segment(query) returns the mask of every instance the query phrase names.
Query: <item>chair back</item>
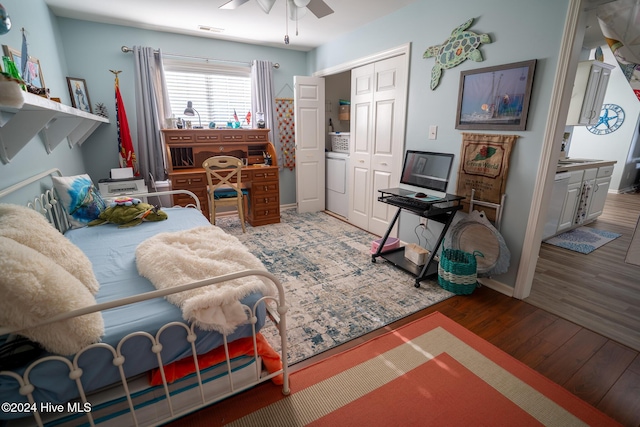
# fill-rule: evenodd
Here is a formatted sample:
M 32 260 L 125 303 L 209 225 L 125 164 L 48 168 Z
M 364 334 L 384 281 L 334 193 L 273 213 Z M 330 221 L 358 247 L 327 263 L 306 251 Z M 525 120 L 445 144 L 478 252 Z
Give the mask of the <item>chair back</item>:
M 230 188 L 236 191 L 238 197 L 242 197 L 241 180 L 241 172 L 243 165 L 242 159 L 230 156 L 214 156 L 205 160 L 202 165 L 206 172 L 209 189 L 210 193 L 219 188 Z

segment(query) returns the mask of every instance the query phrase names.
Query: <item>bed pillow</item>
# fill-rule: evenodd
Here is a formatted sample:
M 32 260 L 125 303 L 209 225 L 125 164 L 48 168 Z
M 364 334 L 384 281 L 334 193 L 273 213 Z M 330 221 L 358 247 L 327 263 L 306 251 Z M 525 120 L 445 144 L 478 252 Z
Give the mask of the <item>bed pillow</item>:
M 0 324 L 4 326 L 26 328 L 16 333 L 37 342 L 50 352 L 65 355 L 72 355 L 87 345 L 99 341 L 104 332 L 104 323 L 100 313 L 94 313 L 71 319 L 37 327 L 31 327 L 58 314 L 96 304 L 95 299 L 83 284 L 63 268 L 41 253 L 6 237 L 0 237 L 0 296 Z
M 94 296 L 99 289 L 99 284 L 94 274 L 91 262 L 83 252 L 51 225 L 43 215 L 25 206 L 6 204 L 0 204 L 0 236 L 6 237 L 31 248 L 48 257 L 67 271 L 81 282 Z
M 97 219 L 100 213 L 106 208 L 106 204 L 88 174 L 82 174 L 82 175 L 59 177 L 52 176 L 53 183 L 59 198 L 67 215 L 72 228 L 78 228 L 86 226 L 91 221 Z

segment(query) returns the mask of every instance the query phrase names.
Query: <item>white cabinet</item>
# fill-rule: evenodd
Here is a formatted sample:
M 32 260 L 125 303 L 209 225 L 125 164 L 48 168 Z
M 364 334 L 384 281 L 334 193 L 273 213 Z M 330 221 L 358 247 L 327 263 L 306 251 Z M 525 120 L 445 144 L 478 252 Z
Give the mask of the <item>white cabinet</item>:
M 603 211 L 611 180 L 611 175 L 613 171 L 613 166 L 600 167 L 598 170 L 597 176 L 594 182 L 592 195 L 587 215 L 586 220 L 592 220 L 601 215 Z
M 571 171 L 570 174 L 571 174 L 568 185 L 562 212 L 558 226 L 557 232 L 561 232 L 570 228 L 573 224 L 575 219 L 576 211 L 582 188 L 582 181 L 584 173 L 584 170 L 579 170 L 577 171 Z
M 567 120 L 567 125 L 588 125 L 597 123 L 602 107 L 611 71 L 614 66 L 598 61 L 592 60 L 592 61 L 579 62 L 574 85 Z

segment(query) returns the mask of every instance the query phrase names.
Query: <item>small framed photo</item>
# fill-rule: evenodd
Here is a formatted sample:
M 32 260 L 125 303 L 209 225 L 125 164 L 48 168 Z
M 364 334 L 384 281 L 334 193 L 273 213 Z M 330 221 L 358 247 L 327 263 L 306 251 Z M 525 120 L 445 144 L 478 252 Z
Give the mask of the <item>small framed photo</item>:
M 21 65 L 22 61 L 22 54 L 21 52 L 6 45 L 3 45 L 3 54 L 11 59 L 15 64 L 22 79 L 27 83 L 37 88 L 44 89 L 46 88 L 43 77 L 41 65 L 39 60 L 29 54 L 25 76 L 22 75 Z
M 527 61 L 460 72 L 460 81 L 456 122 L 456 129 L 471 130 L 526 130 L 526 125 L 536 61 L 536 59 Z
M 73 107 L 92 114 L 92 109 L 86 84 L 86 80 L 78 78 L 67 77 L 67 81 L 71 99 L 71 102 Z

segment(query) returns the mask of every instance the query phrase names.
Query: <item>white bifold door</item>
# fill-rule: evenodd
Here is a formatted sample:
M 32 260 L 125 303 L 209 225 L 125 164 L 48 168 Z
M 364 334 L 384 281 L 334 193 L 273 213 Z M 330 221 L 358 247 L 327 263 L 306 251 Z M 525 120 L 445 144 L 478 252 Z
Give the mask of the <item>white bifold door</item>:
M 348 221 L 361 228 L 383 236 L 397 209 L 377 201 L 378 189 L 398 187 L 404 153 L 404 145 L 407 81 L 407 59 L 405 54 L 363 66 L 352 70 L 351 85 L 351 136 L 349 166 L 350 171 L 349 192 L 350 196 Z

